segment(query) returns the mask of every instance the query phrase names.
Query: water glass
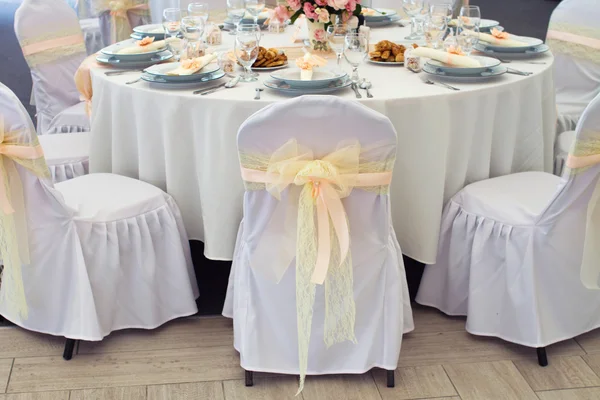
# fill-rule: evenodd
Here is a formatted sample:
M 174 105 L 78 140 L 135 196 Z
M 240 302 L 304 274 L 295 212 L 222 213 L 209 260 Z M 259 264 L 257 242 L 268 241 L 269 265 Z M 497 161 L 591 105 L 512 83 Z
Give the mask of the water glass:
M 336 24 L 328 26 L 327 31 L 327 37 L 330 47 L 335 51 L 337 58 L 337 68 L 341 70 L 341 60 L 344 52 L 345 42 L 345 38 L 349 31 L 348 26 L 344 24 Z
M 188 15 L 190 16 L 194 16 L 201 17 L 204 21 L 205 25 L 207 23 L 209 16 L 209 5 L 206 3 L 199 3 L 193 2 L 195 3 L 190 3 L 188 6 Z
M 367 38 L 365 35 L 358 33 L 349 33 L 345 37 L 344 54 L 346 61 L 352 66 L 353 70 L 351 78 L 352 82 L 356 83 L 359 81 L 358 68 L 360 64 L 367 56 L 369 48 L 369 43 Z
M 419 23 L 417 17 L 420 16 L 424 6 L 424 0 L 402 0 L 402 4 L 404 12 L 411 18 L 411 34 L 404 39 L 411 40 L 416 40 L 421 38 L 418 33 L 419 29 L 417 25 Z
M 181 30 L 184 40 L 181 59 L 195 58 L 204 55 L 204 47 L 201 39 L 205 28 L 205 23 L 203 18 L 199 16 L 187 16 L 181 19 Z
M 452 19 L 453 10 L 452 8 L 452 4 L 448 3 L 444 3 L 442 4 L 435 4 L 430 6 L 429 11 L 429 15 L 432 17 L 438 17 L 438 16 L 446 18 L 446 25 L 448 25 Z
M 245 1 L 246 7 L 246 11 L 252 16 L 254 20 L 254 24 L 258 24 L 258 19 L 260 14 L 265 8 L 265 0 L 247 0 Z
M 236 28 L 235 30 L 230 31 L 230 35 L 236 35 L 237 28 L 246 13 L 245 2 L 244 0 L 227 0 L 227 14 L 228 18 L 232 21 Z
M 473 50 L 475 46 L 479 41 L 479 27 L 474 26 L 470 29 L 462 29 L 456 37 L 458 44 L 464 53 L 469 56 Z
M 431 47 L 437 50 L 440 46 L 444 35 L 447 30 L 447 20 L 445 16 L 437 15 L 432 15 L 428 18 L 427 18 L 424 24 L 424 32 L 428 47 Z
M 252 75 L 251 67 L 258 57 L 259 51 L 259 42 L 257 39 L 256 33 L 252 32 L 240 31 L 236 33 L 234 53 L 238 61 L 243 67 L 244 71 L 241 75 L 241 81 L 247 82 L 256 81 L 257 77 Z
M 260 26 L 257 24 L 239 24 L 236 29 L 236 32 L 243 32 L 254 33 L 257 41 L 260 41 L 262 34 Z
M 177 8 L 166 8 L 163 12 L 163 25 L 165 32 L 165 39 L 176 38 L 180 31 L 180 22 L 182 18 L 182 13 L 181 9 Z M 171 41 L 168 46 L 170 51 L 172 52 L 176 60 L 180 58 L 180 54 L 181 48 L 179 41 Z
M 478 6 L 462 6 L 460 10 L 459 19 L 458 17 L 459 27 L 464 24 L 464 25 L 480 27 L 481 18 L 481 14 L 480 10 Z

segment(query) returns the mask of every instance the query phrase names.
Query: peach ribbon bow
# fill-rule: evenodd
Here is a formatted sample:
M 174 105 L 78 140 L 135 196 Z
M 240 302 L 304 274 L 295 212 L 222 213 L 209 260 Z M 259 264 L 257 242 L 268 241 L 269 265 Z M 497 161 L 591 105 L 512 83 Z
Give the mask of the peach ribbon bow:
M 129 0 L 114 0 L 107 3 L 111 18 L 111 43 L 115 43 L 127 39 L 132 31 L 131 25 L 128 16 L 128 11 L 142 11 L 149 10 L 149 6 L 147 3 L 141 4 L 136 4 Z

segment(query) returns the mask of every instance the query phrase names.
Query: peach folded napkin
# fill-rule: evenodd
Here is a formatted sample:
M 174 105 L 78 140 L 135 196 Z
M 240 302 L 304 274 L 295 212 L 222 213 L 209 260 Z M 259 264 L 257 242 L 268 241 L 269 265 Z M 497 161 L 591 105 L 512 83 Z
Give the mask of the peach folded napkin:
M 303 43 L 305 39 L 308 39 L 309 35 L 307 22 L 305 17 L 302 13 L 297 19 L 294 24 L 294 32 L 291 39 L 292 43 Z
M 218 57 L 216 54 L 209 54 L 204 56 L 186 60 L 182 61 L 179 67 L 171 71 L 167 72 L 167 75 L 179 75 L 177 76 L 191 75 L 199 71 Z
M 485 33 L 479 33 L 479 38 L 480 40 L 495 46 L 508 47 L 521 47 L 527 44 L 522 41 L 510 39 L 515 35 L 511 35 L 506 32 L 502 32 L 494 28 L 491 32 L 491 34 Z
M 166 40 L 154 41 L 154 38 L 146 37 L 140 41 L 134 42 L 136 43 L 132 45 L 117 51 L 117 54 L 130 55 L 134 54 L 138 54 L 160 50 L 166 47 L 169 42 L 177 40 L 181 40 L 176 38 L 170 38 Z
M 419 47 L 412 50 L 412 55 L 419 55 L 417 56 L 433 59 L 452 66 L 468 68 L 474 68 L 481 67 L 480 62 L 468 56 L 460 55 L 449 53 L 445 51 L 433 49 L 425 47 Z

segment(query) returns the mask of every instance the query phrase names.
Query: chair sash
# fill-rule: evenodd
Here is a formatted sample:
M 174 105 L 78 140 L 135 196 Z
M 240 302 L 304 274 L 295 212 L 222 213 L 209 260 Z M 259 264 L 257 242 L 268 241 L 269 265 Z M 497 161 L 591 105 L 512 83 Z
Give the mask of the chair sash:
M 324 339 L 327 346 L 347 340 L 356 342 L 354 331 L 355 313 L 352 260 L 350 249 L 350 235 L 348 219 L 342 201 L 355 188 L 386 194 L 392 177 L 393 160 L 378 162 L 360 162 L 362 146 L 357 142 L 340 147 L 334 152 L 320 159 L 314 159 L 312 150 L 300 147 L 293 138 L 268 157 L 244 153 L 240 153 L 242 177 L 248 190 L 266 190 L 280 201 L 270 221 L 251 256 L 250 263 L 255 270 L 272 281 L 279 282 L 295 257 L 296 263 L 296 292 L 300 380 L 299 393 L 303 389 L 308 363 L 308 354 L 316 285 L 325 284 L 325 298 L 326 306 Z M 283 192 L 291 186 L 299 187 L 301 191 L 291 189 L 287 191 L 287 201 L 281 201 Z
M 20 41 L 21 48 L 24 56 L 31 69 L 41 64 L 47 64 L 66 57 L 77 54 L 86 53 L 85 42 L 80 27 L 75 28 L 31 38 L 24 39 Z
M 600 29 L 577 25 L 556 22 L 550 24 L 547 36 L 547 43 L 555 54 L 561 54 L 580 59 L 588 60 L 600 65 Z
M 92 54 L 85 59 L 78 68 L 75 74 L 74 79 L 77 90 L 79 91 L 81 100 L 86 102 L 86 111 L 89 117 L 91 116 L 92 102 L 93 90 L 91 76 L 91 68 L 102 68 L 106 67 L 96 61 L 97 54 Z
M 150 11 L 148 3 L 148 0 L 143 0 L 143 2 L 132 0 L 98 0 L 95 5 L 95 10 L 98 15 L 107 12 L 110 14 L 111 25 L 110 38 L 110 43 L 114 43 L 129 39 L 132 29 L 129 18 L 129 14 L 133 14 L 141 16 L 150 16 Z
M 13 290 L 3 291 L 4 295 L 10 297 L 1 299 L 15 307 L 23 318 L 27 318 L 27 305 L 21 271 L 22 265 L 30 264 L 29 254 L 28 235 L 23 189 L 20 176 L 16 168 L 15 163 L 19 164 L 37 176 L 50 179 L 50 172 L 45 161 L 43 151 L 34 132 L 11 131 L 5 132 L 4 117 L 0 114 L 0 252 L 4 265 L 2 284 L 9 285 Z

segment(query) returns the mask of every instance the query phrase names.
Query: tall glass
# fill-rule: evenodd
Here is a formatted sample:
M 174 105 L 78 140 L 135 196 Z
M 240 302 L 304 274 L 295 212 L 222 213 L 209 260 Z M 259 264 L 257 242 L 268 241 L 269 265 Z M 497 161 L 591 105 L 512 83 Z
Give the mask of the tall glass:
M 258 57 L 259 49 L 259 43 L 255 32 L 237 31 L 236 32 L 234 51 L 235 55 L 238 61 L 243 67 L 244 71 L 241 75 L 241 80 L 247 82 L 256 81 L 257 79 L 252 73 L 251 67 Z
M 415 40 L 420 39 L 420 36 L 418 35 L 417 18 L 421 13 L 423 9 L 424 5 L 424 0 L 402 0 L 403 9 L 406 14 L 411 18 L 411 34 L 404 39 L 411 40 Z
M 469 29 L 462 29 L 456 37 L 458 45 L 459 45 L 464 53 L 469 56 L 479 41 L 479 27 L 474 26 Z
M 327 31 L 327 36 L 329 43 L 330 47 L 335 51 L 337 58 L 337 66 L 338 70 L 341 70 L 341 60 L 344 52 L 345 42 L 345 38 L 349 31 L 347 24 L 336 24 L 328 26 Z
M 453 10 L 452 8 L 452 4 L 448 3 L 444 3 L 442 4 L 434 4 L 430 6 L 429 11 L 429 15 L 433 17 L 434 16 L 440 16 L 445 18 L 446 20 L 446 24 L 448 25 L 452 19 Z
M 349 33 L 345 36 L 344 55 L 348 63 L 352 66 L 353 70 L 351 78 L 352 82 L 358 83 L 359 79 L 358 70 L 360 63 L 364 61 L 368 53 L 369 43 L 368 39 L 365 35 L 358 33 Z
M 205 23 L 203 18 L 199 16 L 188 16 L 181 19 L 181 29 L 184 39 L 182 54 L 181 59 L 195 58 L 203 55 L 203 48 L 202 37 L 205 27 Z
M 188 6 L 188 15 L 190 16 L 194 16 L 201 17 L 204 21 L 205 25 L 207 23 L 209 16 L 209 7 L 208 3 L 204 3 L 198 2 L 200 3 L 193 2 L 195 3 L 190 3 Z
M 232 22 L 235 26 L 235 30 L 230 31 L 230 35 L 236 35 L 237 29 L 238 26 L 245 15 L 246 11 L 245 4 L 245 0 L 227 0 L 227 15 Z
M 182 18 L 182 13 L 181 9 L 177 8 L 166 8 L 163 12 L 163 25 L 165 32 L 165 39 L 175 39 L 180 32 L 180 22 Z M 179 41 L 170 41 L 168 46 L 170 51 L 172 52 L 176 60 L 180 58 L 181 45 L 180 45 Z
M 265 8 L 265 0 L 247 0 L 245 1 L 246 7 L 246 11 L 252 16 L 254 20 L 254 24 L 258 24 L 258 19 L 260 14 Z
M 430 15 L 426 20 L 424 24 L 424 32 L 426 41 L 428 46 L 437 49 L 441 46 L 442 39 L 444 35 L 447 30 L 447 19 L 445 16 L 435 15 Z
M 480 10 L 478 6 L 463 6 L 460 10 L 459 19 L 458 17 L 459 27 L 463 24 L 467 24 L 467 25 L 480 27 L 481 19 L 481 14 Z

